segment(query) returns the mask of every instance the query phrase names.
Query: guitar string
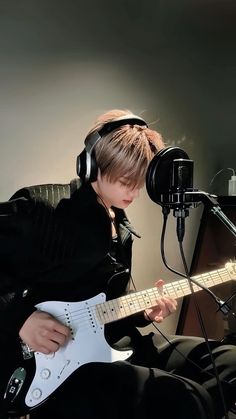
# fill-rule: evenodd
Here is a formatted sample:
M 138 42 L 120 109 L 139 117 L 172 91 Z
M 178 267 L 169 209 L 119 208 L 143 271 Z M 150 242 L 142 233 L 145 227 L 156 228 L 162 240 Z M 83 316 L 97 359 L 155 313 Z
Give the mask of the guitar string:
M 135 293 L 128 296 L 124 296 L 114 300 L 107 301 L 90 306 L 87 308 L 82 308 L 74 310 L 70 308 L 70 315 L 64 314 L 57 316 L 58 319 L 64 321 L 71 326 L 71 322 L 79 322 L 80 328 L 87 326 L 100 327 L 104 324 L 115 321 L 141 311 L 154 303 L 160 294 L 158 292 L 156 288 L 152 288 L 148 290 Z M 176 297 L 183 297 L 183 290 L 187 291 L 187 284 L 181 287 L 181 294 L 179 295 L 174 287 L 180 282 L 185 283 L 185 279 L 180 281 L 176 281 L 165 285 L 165 289 L 169 288 L 169 292 L 165 291 L 168 295 L 173 295 L 173 289 Z M 218 284 L 225 280 L 218 271 L 214 271 L 214 276 L 216 279 Z M 228 271 L 227 269 L 223 269 L 225 278 Z M 204 274 L 204 276 L 211 274 Z M 122 305 L 119 304 L 121 300 Z M 222 274 L 222 269 L 220 270 Z
M 151 289 L 141 291 L 125 296 L 112 300 L 110 300 L 96 304 L 96 307 L 104 305 L 108 310 L 116 308 L 118 302 L 122 302 L 124 306 L 127 305 L 129 306 L 131 301 L 132 306 L 135 306 L 135 299 L 139 305 L 141 300 L 145 305 L 146 303 L 145 297 L 157 298 L 162 294 L 155 288 L 149 288 Z M 187 283 L 184 279 L 180 281 L 176 281 L 173 283 L 169 283 L 164 286 L 164 290 L 163 294 L 171 296 L 181 297 L 185 295 L 186 291 L 189 292 L 189 288 Z M 213 284 L 212 286 L 217 285 L 231 279 L 227 274 L 224 279 L 218 272 L 218 277 L 214 274 L 216 281 L 212 281 L 212 278 L 210 279 Z M 77 313 L 78 309 L 76 310 L 71 310 L 71 313 Z M 198 285 L 194 286 L 198 289 L 201 289 Z M 225 275 L 228 271 L 226 269 Z M 210 274 L 203 274 L 205 275 L 211 275 Z M 84 310 L 87 312 L 87 309 Z M 114 306 L 110 305 L 113 304 Z

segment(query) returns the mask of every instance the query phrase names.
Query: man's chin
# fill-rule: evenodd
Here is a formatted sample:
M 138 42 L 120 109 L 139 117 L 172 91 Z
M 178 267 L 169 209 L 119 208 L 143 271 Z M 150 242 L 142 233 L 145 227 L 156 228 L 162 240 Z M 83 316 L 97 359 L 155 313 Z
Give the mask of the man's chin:
M 132 202 L 133 201 L 124 200 L 124 201 L 117 203 L 116 207 L 120 209 L 124 209 L 128 207 Z

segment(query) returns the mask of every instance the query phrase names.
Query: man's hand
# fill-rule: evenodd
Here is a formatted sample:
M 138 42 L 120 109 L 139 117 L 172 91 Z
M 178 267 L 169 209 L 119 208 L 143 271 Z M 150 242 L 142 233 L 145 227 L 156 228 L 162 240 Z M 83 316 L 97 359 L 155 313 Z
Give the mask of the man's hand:
M 61 323 L 48 313 L 41 311 L 37 310 L 31 314 L 25 322 L 20 330 L 19 334 L 21 339 L 31 348 L 35 351 L 41 352 L 45 354 L 48 354 L 56 351 L 67 342 L 70 336 L 70 329 L 66 326 Z
M 144 311 L 144 316 L 146 320 L 149 320 L 154 321 L 159 323 L 163 321 L 164 318 L 168 316 L 175 311 L 177 306 L 177 302 L 174 298 L 168 297 L 160 296 L 156 301 L 157 304 L 153 307 Z M 164 281 L 162 280 L 158 280 L 155 284 L 156 287 L 161 288 L 163 287 Z

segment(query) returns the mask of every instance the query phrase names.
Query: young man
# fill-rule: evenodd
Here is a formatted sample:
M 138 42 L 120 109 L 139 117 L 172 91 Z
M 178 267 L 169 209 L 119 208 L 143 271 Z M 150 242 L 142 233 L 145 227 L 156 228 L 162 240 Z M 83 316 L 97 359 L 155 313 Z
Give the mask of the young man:
M 2 240 L 0 258 L 5 273 L 8 269 L 11 276 L 19 279 L 15 297 L 5 310 L 0 320 L 0 332 L 3 345 L 8 342 L 8 363 L 16 352 L 27 378 L 21 378 L 23 384 L 14 400 L 5 372 L 0 386 L 10 407 L 25 394 L 28 408 L 35 407 L 31 412 L 32 419 L 48 419 L 55 416 L 59 419 L 71 417 L 79 419 L 122 418 L 157 418 L 200 419 L 222 417 L 224 412 L 205 343 L 200 339 L 174 338 L 172 345 L 162 344 L 155 346 L 153 334 L 141 336 L 136 327 L 143 327 L 152 321 L 160 322 L 176 309 L 176 300 L 166 297 L 158 297 L 151 307 L 146 303 L 146 307 L 132 299 L 119 299 L 130 292 L 132 241 L 136 234 L 129 222 L 124 211 L 137 197 L 144 184 L 147 168 L 152 158 L 164 145 L 160 134 L 148 128 L 147 124 L 139 117 L 126 110 L 112 110 L 102 115 L 96 122 L 86 138 L 84 151 L 77 157 L 77 171 L 82 183 L 69 199 L 64 199 L 54 208 L 47 202 L 17 195 L 11 203 L 13 210 L 4 224 L 0 224 Z M 236 377 L 236 351 L 233 346 L 221 347 L 218 342 L 212 342 L 213 350 L 218 365 L 228 410 L 235 399 L 233 385 L 226 382 Z M 29 348 L 35 352 L 37 381 L 28 372 L 27 359 L 22 364 L 22 359 L 32 355 Z M 62 306 L 53 303 L 36 306 L 39 302 L 63 301 Z M 101 293 L 105 293 L 107 300 L 113 302 L 105 304 Z M 159 280 L 155 285 L 162 288 L 163 281 Z M 70 302 L 81 302 L 68 308 Z M 104 339 L 102 325 L 106 323 Z M 134 348 L 132 356 L 129 348 Z M 106 342 L 115 349 L 111 350 Z M 188 356 L 193 362 L 183 357 Z

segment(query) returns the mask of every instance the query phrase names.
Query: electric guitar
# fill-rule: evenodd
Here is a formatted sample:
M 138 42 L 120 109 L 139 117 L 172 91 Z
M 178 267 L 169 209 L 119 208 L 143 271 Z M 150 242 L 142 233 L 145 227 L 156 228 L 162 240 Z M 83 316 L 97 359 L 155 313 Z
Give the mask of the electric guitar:
M 67 345 L 60 348 L 57 352 L 46 355 L 35 351 L 15 369 L 8 382 L 4 396 L 5 400 L 9 406 L 9 411 L 28 411 L 36 407 L 47 399 L 76 369 L 85 364 L 92 362 L 111 362 L 128 359 L 132 354 L 133 350 L 117 350 L 108 345 L 104 335 L 104 325 L 122 319 L 156 305 L 156 299 L 162 295 L 178 298 L 191 294 L 189 284 L 186 278 L 163 285 L 163 289 L 153 288 L 134 293 L 111 300 L 106 301 L 106 295 L 102 293 L 90 299 L 78 302 L 49 301 L 36 304 L 37 309 L 50 313 L 61 322 L 70 328 L 72 337 Z M 208 288 L 236 278 L 236 263 L 228 262 L 224 268 L 192 277 L 199 283 Z M 202 290 L 199 286 L 193 284 L 194 292 Z M 33 369 L 32 363 L 28 363 L 33 360 Z

